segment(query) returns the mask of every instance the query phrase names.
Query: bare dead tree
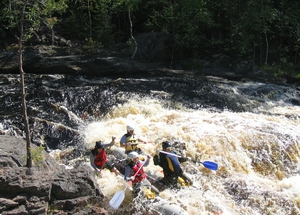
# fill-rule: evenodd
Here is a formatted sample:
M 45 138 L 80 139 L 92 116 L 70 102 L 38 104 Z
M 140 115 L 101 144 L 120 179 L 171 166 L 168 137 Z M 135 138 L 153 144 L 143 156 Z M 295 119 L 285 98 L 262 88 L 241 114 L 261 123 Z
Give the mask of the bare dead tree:
M 20 34 L 18 40 L 19 63 L 19 67 L 21 83 L 21 93 L 22 107 L 23 117 L 25 129 L 26 140 L 27 160 L 26 166 L 30 168 L 31 166 L 32 168 L 32 157 L 30 147 L 31 149 L 31 142 L 29 126 L 27 112 L 26 99 L 25 84 L 24 80 L 23 61 L 23 47 L 24 27 L 24 18 L 27 2 L 24 2 L 21 13 L 21 17 L 20 21 L 19 30 Z
M 134 41 L 135 49 L 133 54 L 131 58 L 132 59 L 134 59 L 135 55 L 137 51 L 137 47 L 138 47 L 137 43 L 133 35 L 132 30 L 133 27 L 131 18 L 130 7 L 128 10 L 128 14 L 130 25 L 130 35 L 133 41 Z

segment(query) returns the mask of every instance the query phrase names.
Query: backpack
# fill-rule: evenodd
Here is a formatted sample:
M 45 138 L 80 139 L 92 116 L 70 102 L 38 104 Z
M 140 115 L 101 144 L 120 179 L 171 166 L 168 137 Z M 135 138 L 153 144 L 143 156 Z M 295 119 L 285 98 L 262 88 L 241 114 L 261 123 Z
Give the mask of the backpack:
M 154 165 L 159 165 L 160 163 L 160 159 L 158 155 L 156 154 L 153 158 Z

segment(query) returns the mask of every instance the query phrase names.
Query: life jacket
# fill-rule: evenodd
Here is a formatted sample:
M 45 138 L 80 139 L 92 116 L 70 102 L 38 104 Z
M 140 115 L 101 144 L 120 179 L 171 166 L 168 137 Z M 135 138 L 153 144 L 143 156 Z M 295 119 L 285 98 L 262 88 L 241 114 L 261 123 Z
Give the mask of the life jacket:
M 161 153 L 159 154 L 160 160 L 160 165 L 163 169 L 165 175 L 171 175 L 175 173 L 177 175 L 182 173 L 183 171 L 180 165 L 180 163 L 177 157 L 172 155 L 167 155 L 163 153 Z
M 125 149 L 127 151 L 135 151 L 137 147 L 137 144 L 133 144 L 137 142 L 137 140 L 134 135 L 132 135 L 127 133 L 125 134 L 126 138 L 126 143 L 128 143 L 128 142 L 132 144 L 130 146 L 126 146 Z
M 142 167 L 140 170 L 140 168 L 143 164 L 140 162 L 136 163 L 138 164 L 134 164 L 130 163 L 129 165 L 131 168 L 133 172 L 133 175 L 135 175 L 138 170 L 139 170 L 139 171 L 135 177 L 135 179 L 131 182 L 135 183 L 138 183 L 144 180 L 145 178 L 146 180 L 146 175 Z
M 95 157 L 94 163 L 96 167 L 102 169 L 104 165 L 107 161 L 108 160 L 107 158 L 107 154 L 105 150 L 103 149 L 102 148 L 101 152 L 96 154 Z

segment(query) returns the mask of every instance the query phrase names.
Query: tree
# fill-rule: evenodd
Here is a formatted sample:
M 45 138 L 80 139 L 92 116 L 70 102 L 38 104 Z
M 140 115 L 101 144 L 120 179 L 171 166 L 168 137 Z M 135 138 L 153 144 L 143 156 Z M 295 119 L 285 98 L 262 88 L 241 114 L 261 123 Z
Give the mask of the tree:
M 60 1 L 52 0 L 47 0 L 43 6 L 41 13 L 41 20 L 44 21 L 45 25 L 51 30 L 51 41 L 53 46 L 54 44 L 54 25 L 59 21 L 57 17 L 52 15 L 54 12 L 58 12 L 59 13 L 64 12 L 67 7 L 66 1 L 64 0 L 58 0 Z M 46 18 L 43 18 L 44 17 Z
M 207 11 L 207 7 L 205 1 L 199 0 L 191 0 L 187 1 L 181 0 L 174 0 L 170 2 L 169 10 L 170 22 L 170 27 L 169 27 L 172 37 L 173 35 L 172 59 L 174 51 L 179 53 L 184 51 L 192 56 L 197 56 L 201 51 L 205 52 L 206 41 L 205 34 L 212 25 L 213 27 L 211 12 Z M 172 67 L 172 60 L 170 65 Z
M 133 54 L 132 53 L 131 59 L 134 59 L 135 55 L 137 51 L 138 45 L 133 35 L 133 30 L 132 15 L 132 11 L 136 10 L 138 7 L 138 3 L 139 5 L 140 0 L 123 0 L 124 2 L 124 4 L 127 9 L 128 13 L 128 17 L 130 25 L 130 36 L 134 43 L 135 47 Z
M 29 124 L 27 113 L 26 98 L 25 86 L 23 64 L 23 43 L 30 39 L 36 31 L 38 31 L 40 24 L 44 23 L 46 17 L 51 16 L 58 9 L 55 7 L 53 7 L 53 0 L 38 1 L 36 0 L 13 0 L 8 2 L 7 6 L 3 11 L 5 19 L 8 21 L 9 25 L 7 27 L 12 29 L 17 28 L 20 35 L 15 35 L 18 40 L 18 46 L 19 68 L 21 84 L 21 97 L 22 109 L 24 124 L 24 129 L 26 137 L 26 142 L 27 158 L 26 167 L 32 167 L 31 142 Z M 59 0 L 63 2 L 65 0 Z

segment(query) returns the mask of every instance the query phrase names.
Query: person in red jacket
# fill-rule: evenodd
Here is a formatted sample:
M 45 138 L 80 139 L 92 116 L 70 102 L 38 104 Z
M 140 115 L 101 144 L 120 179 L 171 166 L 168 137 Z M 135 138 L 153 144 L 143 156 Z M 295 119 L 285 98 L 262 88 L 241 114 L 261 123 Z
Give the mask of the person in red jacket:
M 91 150 L 90 157 L 90 163 L 92 167 L 96 170 L 99 175 L 101 171 L 101 170 L 105 168 L 109 169 L 110 171 L 115 173 L 117 176 L 119 173 L 119 171 L 113 166 L 112 162 L 108 161 L 108 157 L 106 152 L 106 148 L 113 146 L 115 142 L 115 137 L 112 137 L 112 142 L 108 144 L 107 144 L 102 143 L 102 141 L 97 141 L 94 148 Z
M 128 159 L 129 161 L 126 166 L 125 169 L 124 179 L 131 182 L 132 184 L 133 192 L 136 196 L 141 189 L 141 187 L 148 187 L 150 188 L 152 192 L 154 192 L 159 195 L 159 190 L 150 183 L 147 179 L 146 173 L 145 172 L 143 168 L 144 167 L 148 166 L 151 158 L 152 157 L 148 155 L 146 160 L 144 161 L 140 161 L 138 152 L 130 152 L 128 155 Z

